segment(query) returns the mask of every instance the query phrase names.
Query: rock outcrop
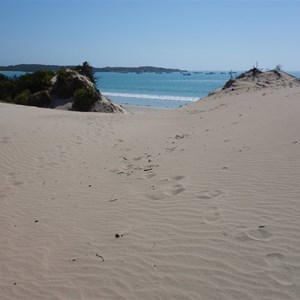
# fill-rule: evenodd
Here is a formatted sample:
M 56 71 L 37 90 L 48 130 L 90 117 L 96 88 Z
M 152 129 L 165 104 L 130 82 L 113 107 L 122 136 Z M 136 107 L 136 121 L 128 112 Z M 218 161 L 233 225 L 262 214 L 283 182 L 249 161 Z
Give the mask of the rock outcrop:
M 63 77 L 59 74 L 52 78 L 51 82 L 51 86 L 48 92 L 49 92 L 51 101 L 50 102 L 50 107 L 52 108 L 70 110 L 75 110 L 73 104 L 76 99 L 76 91 L 83 89 L 91 91 L 93 95 L 93 103 L 88 111 L 111 113 L 124 113 L 125 109 L 120 105 L 114 103 L 109 99 L 102 95 L 98 89 L 95 86 L 87 77 L 78 73 L 76 70 L 66 69 Z

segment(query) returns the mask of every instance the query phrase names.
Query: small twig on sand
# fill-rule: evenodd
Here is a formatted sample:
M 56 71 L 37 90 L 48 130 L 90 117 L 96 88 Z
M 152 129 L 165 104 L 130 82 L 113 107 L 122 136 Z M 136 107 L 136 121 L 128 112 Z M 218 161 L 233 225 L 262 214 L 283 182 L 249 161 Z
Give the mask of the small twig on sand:
M 118 200 L 118 198 L 113 198 L 111 197 L 109 201 L 109 202 L 113 202 Z
M 102 259 L 103 263 L 104 261 L 104 260 L 103 256 L 98 254 L 97 252 L 96 255 L 96 256 Z

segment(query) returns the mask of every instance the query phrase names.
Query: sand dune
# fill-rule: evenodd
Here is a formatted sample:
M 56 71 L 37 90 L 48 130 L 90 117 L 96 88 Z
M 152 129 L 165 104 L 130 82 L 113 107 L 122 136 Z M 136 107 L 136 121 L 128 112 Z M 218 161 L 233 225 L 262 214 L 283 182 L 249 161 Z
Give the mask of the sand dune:
M 154 111 L 130 115 L 121 115 L 69 112 L 0 104 L 0 299 L 240 299 L 300 299 L 300 117 L 300 86 L 287 86 L 236 89 L 220 92 L 190 106 L 172 111 Z

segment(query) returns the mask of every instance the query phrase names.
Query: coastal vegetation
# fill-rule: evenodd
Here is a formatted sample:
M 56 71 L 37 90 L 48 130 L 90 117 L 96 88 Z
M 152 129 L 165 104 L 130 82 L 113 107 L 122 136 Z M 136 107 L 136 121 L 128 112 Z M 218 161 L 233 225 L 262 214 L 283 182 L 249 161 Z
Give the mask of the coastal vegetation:
M 89 65 L 89 64 L 86 60 L 83 64 L 75 67 L 75 70 L 81 74 L 87 76 L 92 83 L 95 83 L 94 71 L 93 67 Z
M 81 66 L 77 66 L 73 69 L 69 69 L 62 67 L 59 71 L 55 72 L 51 70 L 40 70 L 17 77 L 10 78 L 0 73 L 0 101 L 23 105 L 51 108 L 60 108 L 69 110 L 88 111 L 115 112 L 123 112 L 122 108 L 104 97 L 96 88 L 93 69 L 88 62 L 84 62 Z
M 21 99 L 24 99 L 20 102 L 28 103 L 25 105 L 30 105 L 31 102 L 25 101 L 31 95 L 39 91 L 48 89 L 51 85 L 50 80 L 56 75 L 54 71 L 40 70 L 33 73 L 30 73 L 17 77 L 10 78 L 0 73 L 0 98 L 2 101 L 16 103 Z
M 74 93 L 75 99 L 72 105 L 72 109 L 76 111 L 90 111 L 91 109 L 95 104 L 97 100 L 97 96 L 93 90 L 88 88 L 83 88 L 76 90 L 75 95 Z
M 76 80 L 73 80 L 72 71 L 63 67 L 57 72 L 49 70 L 40 70 L 22 75 L 19 77 L 10 78 L 0 73 L 0 98 L 2 101 L 25 105 L 44 106 L 43 103 L 36 103 L 36 101 L 32 101 L 32 97 L 35 93 L 47 90 L 54 84 L 50 81 L 55 77 L 56 79 L 54 87 L 53 85 L 54 93 L 61 98 L 67 98 L 74 95 L 78 89 L 84 90 L 84 85 L 80 79 Z M 80 74 L 87 77 L 93 84 L 95 81 L 93 74 L 92 67 L 85 61 L 82 66 L 78 66 L 75 68 L 78 72 Z

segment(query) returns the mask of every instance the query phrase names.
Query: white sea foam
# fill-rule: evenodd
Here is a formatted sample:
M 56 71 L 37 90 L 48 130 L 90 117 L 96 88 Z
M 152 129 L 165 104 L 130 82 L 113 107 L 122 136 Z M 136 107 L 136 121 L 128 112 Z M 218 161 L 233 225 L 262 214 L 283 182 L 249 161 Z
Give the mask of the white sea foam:
M 113 97 L 132 98 L 143 99 L 160 100 L 179 101 L 195 101 L 199 100 L 200 97 L 186 97 L 180 96 L 162 95 L 158 95 L 142 94 L 138 94 L 122 93 L 106 92 L 102 92 L 104 96 Z

